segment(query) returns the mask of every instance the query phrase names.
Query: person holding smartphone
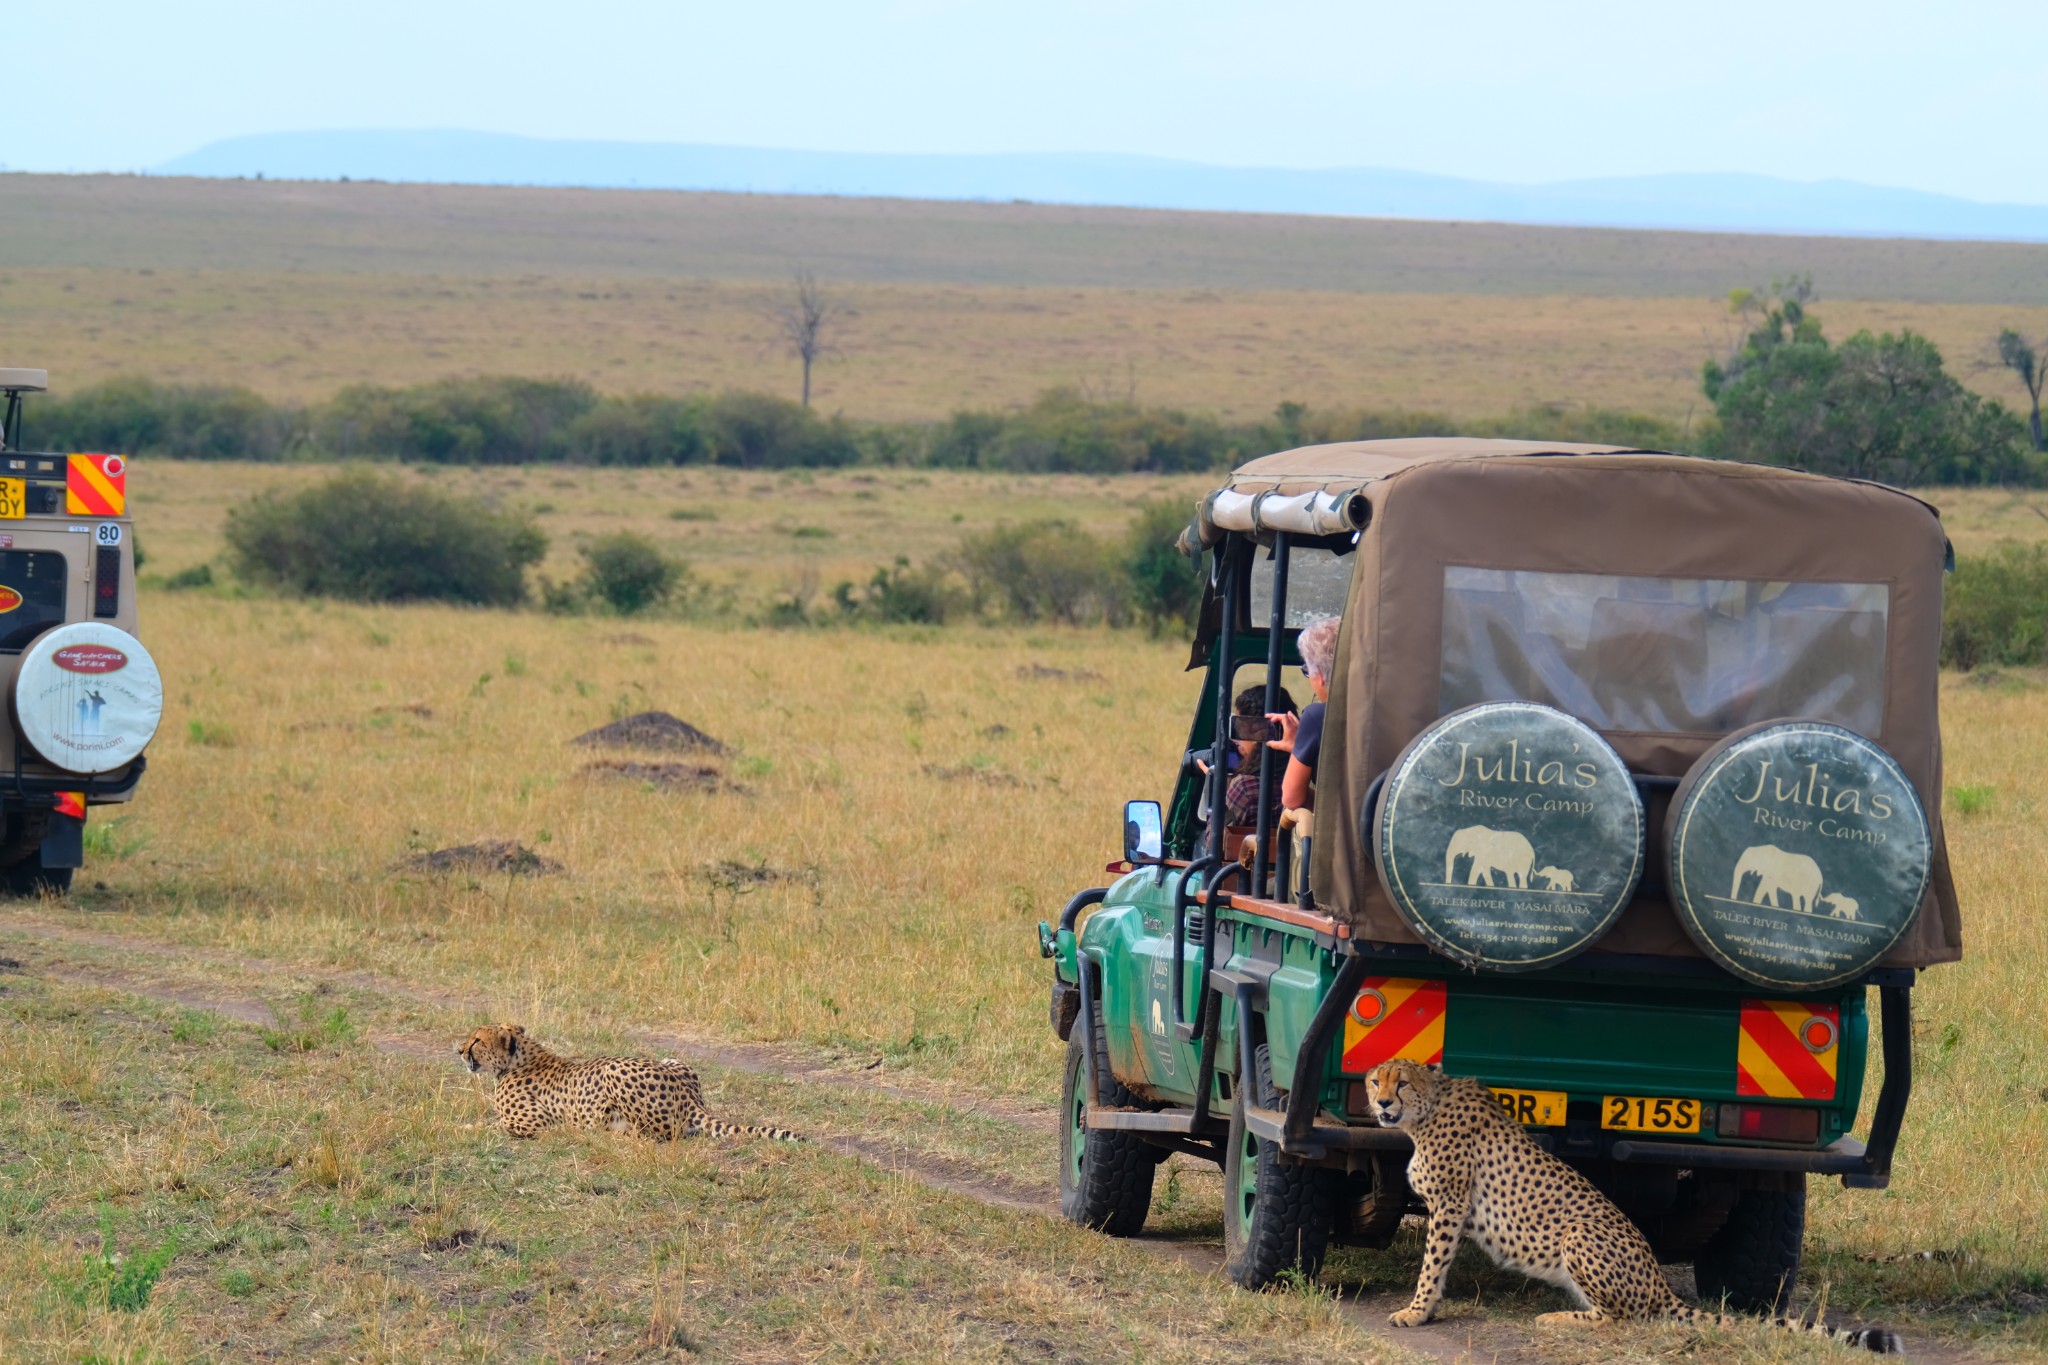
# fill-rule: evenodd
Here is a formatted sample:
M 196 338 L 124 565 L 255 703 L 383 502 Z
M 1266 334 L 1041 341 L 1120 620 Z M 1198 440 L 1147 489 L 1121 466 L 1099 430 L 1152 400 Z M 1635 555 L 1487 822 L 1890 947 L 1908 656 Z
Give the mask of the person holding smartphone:
M 1288 753 L 1289 758 L 1279 786 L 1281 806 L 1286 810 L 1313 808 L 1313 783 L 1319 752 L 1323 720 L 1335 658 L 1339 618 L 1330 615 L 1315 620 L 1302 629 L 1297 644 L 1315 700 L 1297 716 L 1290 713 L 1273 713 L 1266 717 L 1277 729 L 1277 737 L 1267 740 L 1268 747 Z
M 1276 702 L 1283 709 L 1270 715 L 1265 710 L 1265 690 L 1263 684 L 1244 689 L 1233 699 L 1232 740 L 1239 757 L 1225 790 L 1225 826 L 1256 826 L 1258 819 L 1260 752 L 1280 730 L 1273 716 L 1295 717 L 1295 702 L 1283 688 Z M 1281 783 L 1272 783 L 1268 828 L 1276 828 L 1281 810 Z

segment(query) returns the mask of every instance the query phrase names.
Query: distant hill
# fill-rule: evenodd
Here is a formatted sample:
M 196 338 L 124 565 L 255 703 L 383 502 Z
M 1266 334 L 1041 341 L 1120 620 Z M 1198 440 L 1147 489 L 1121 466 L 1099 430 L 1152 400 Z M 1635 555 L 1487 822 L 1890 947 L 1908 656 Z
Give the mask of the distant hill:
M 1228 167 L 1150 157 L 1046 154 L 918 155 L 831 153 L 702 145 L 537 139 L 462 130 L 270 133 L 219 141 L 154 168 L 159 175 L 633 188 L 991 201 L 1579 226 L 2048 241 L 2048 206 L 1997 204 L 1838 180 L 1803 182 L 1740 174 L 1657 175 L 1517 185 L 1371 168 L 1312 170 Z

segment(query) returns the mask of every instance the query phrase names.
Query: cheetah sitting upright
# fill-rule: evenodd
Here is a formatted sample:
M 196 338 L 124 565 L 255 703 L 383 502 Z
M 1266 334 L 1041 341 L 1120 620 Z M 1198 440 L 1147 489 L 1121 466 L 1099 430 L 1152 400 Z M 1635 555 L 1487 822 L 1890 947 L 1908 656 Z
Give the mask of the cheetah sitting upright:
M 797 1134 L 781 1128 L 733 1124 L 711 1117 L 703 1103 L 700 1081 L 692 1068 L 679 1062 L 607 1057 L 573 1061 L 560 1057 L 527 1036 L 522 1025 L 506 1024 L 478 1028 L 457 1050 L 472 1072 L 488 1071 L 498 1080 L 492 1100 L 504 1129 L 514 1137 L 529 1138 L 556 1124 L 630 1131 L 660 1142 L 703 1133 L 718 1137 L 756 1136 L 801 1142 Z
M 1422 1270 L 1410 1305 L 1389 1317 L 1394 1327 L 1413 1327 L 1428 1322 L 1436 1311 L 1460 1237 L 1469 1235 L 1496 1263 L 1562 1287 L 1580 1306 L 1579 1310 L 1544 1314 L 1538 1322 L 1588 1324 L 1624 1319 L 1674 1318 L 1685 1322 L 1727 1325 L 1751 1321 L 1698 1310 L 1683 1303 L 1670 1288 L 1647 1241 L 1631 1221 L 1581 1174 L 1537 1145 L 1477 1080 L 1445 1077 L 1436 1068 L 1403 1059 L 1379 1065 L 1368 1078 L 1368 1094 L 1380 1126 L 1403 1129 L 1415 1143 L 1408 1179 L 1429 1210 Z M 1898 1335 L 1883 1328 L 1839 1329 L 1780 1317 L 1772 1321 L 1779 1328 L 1818 1333 L 1840 1343 L 1882 1354 L 1901 1353 Z

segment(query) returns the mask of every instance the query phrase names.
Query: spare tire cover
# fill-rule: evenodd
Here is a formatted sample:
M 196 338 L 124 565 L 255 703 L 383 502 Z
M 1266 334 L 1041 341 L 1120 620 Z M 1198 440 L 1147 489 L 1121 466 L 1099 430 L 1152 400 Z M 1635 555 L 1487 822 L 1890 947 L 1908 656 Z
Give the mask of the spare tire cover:
M 1415 737 L 1390 769 L 1366 836 L 1375 852 L 1381 884 L 1403 918 L 1434 949 L 1469 966 L 1516 972 L 1554 965 L 1585 949 L 1611 926 L 1633 894 L 1644 868 L 1646 819 L 1640 797 L 1621 759 L 1592 728 L 1565 713 L 1535 703 L 1503 702 L 1472 706 L 1443 718 Z
M 14 715 L 22 736 L 34 751 L 52 765 L 77 774 L 99 774 L 125 766 L 142 753 L 158 728 L 163 706 L 162 678 L 152 658 L 133 635 L 100 621 L 61 625 L 41 635 L 21 658 L 13 690 Z
M 1702 950 L 1734 974 L 1757 985 L 1794 990 L 1825 987 L 1853 979 L 1878 964 L 1910 926 L 1926 889 L 1931 865 L 1931 833 L 1923 807 L 1898 763 L 1875 743 L 1844 727 L 1819 721 L 1787 720 L 1749 727 L 1724 738 L 1699 759 L 1676 790 L 1665 822 L 1670 896 L 1679 920 Z

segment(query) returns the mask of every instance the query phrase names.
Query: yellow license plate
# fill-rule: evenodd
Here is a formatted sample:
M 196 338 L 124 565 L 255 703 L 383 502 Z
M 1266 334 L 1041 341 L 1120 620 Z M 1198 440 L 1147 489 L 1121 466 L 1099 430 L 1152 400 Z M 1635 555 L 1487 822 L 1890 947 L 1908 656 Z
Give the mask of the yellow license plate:
M 1565 1092 L 1495 1088 L 1493 1093 L 1509 1117 L 1526 1126 L 1563 1126 L 1566 1121 L 1567 1096 Z
M 1609 1095 L 1604 1098 L 1602 1104 L 1602 1125 L 1604 1129 L 1638 1132 L 1698 1134 L 1701 1125 L 1702 1103 L 1694 1099 L 1648 1098 Z
M 0 519 L 21 519 L 25 517 L 25 480 L 17 478 L 0 478 Z

